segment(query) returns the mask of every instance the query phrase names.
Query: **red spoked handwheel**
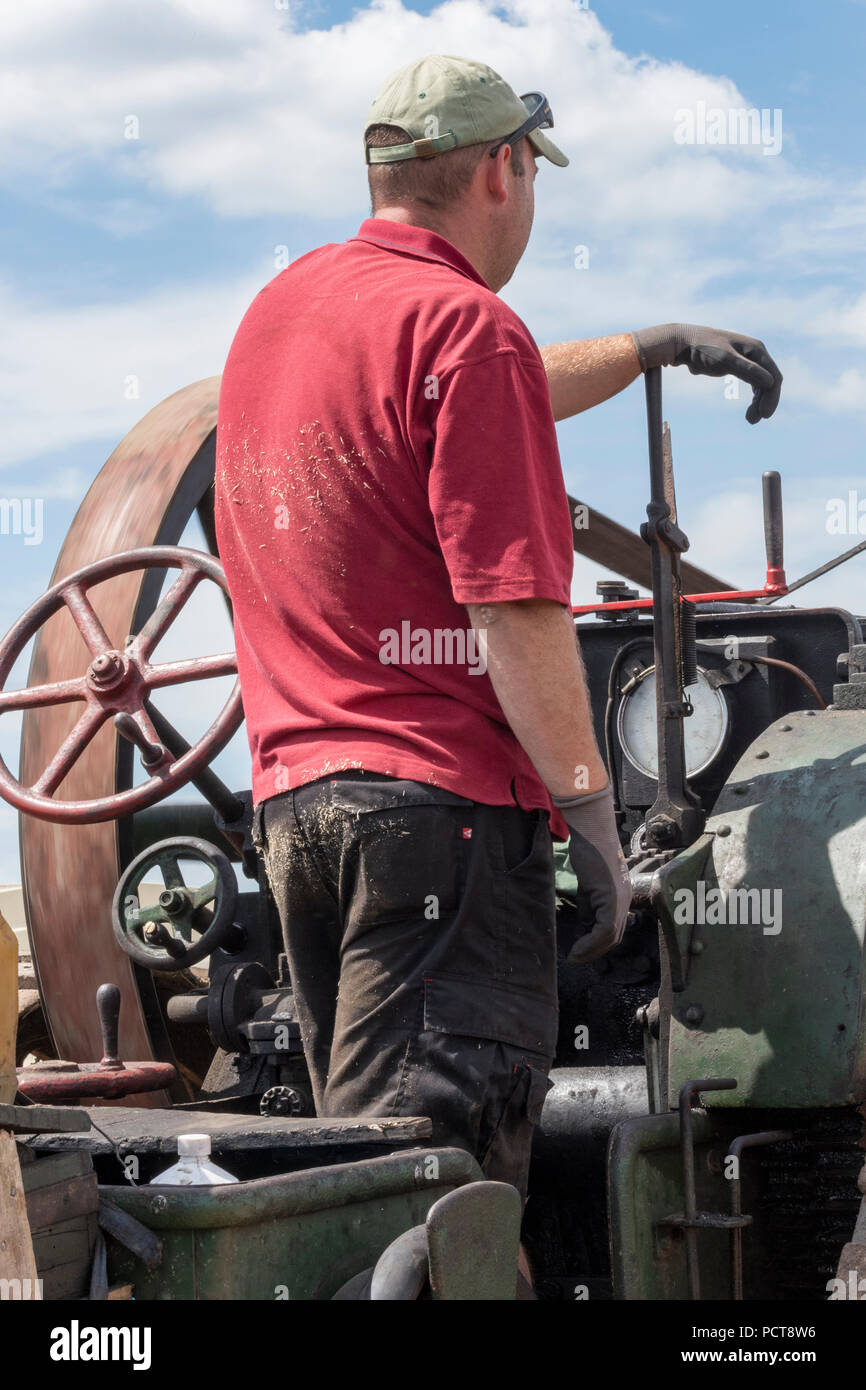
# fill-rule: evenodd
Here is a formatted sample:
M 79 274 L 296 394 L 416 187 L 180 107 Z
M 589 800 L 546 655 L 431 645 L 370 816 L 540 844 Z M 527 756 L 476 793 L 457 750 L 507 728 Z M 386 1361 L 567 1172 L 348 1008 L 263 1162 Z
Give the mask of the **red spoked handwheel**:
M 32 786 L 19 784 L 0 758 L 0 795 L 19 810 L 56 823 L 90 823 L 113 819 L 148 807 L 184 785 L 227 744 L 242 722 L 243 712 L 239 680 L 214 723 L 182 756 L 174 757 L 160 740 L 146 706 L 153 692 L 164 686 L 238 673 L 235 652 L 151 665 L 150 655 L 201 580 L 208 577 L 228 593 L 223 569 L 214 555 L 173 545 L 140 548 L 104 558 L 75 571 L 52 587 L 28 609 L 0 643 L 0 713 L 82 700 L 85 708 L 65 739 Z M 89 801 L 60 801 L 52 796 L 101 725 L 112 716 L 120 734 L 137 744 L 150 779 L 137 787 Z M 181 571 L 139 632 L 127 640 L 122 652 L 113 647 L 88 597 L 87 590 L 104 580 L 142 568 L 172 568 Z M 47 620 L 65 606 L 71 614 L 91 654 L 90 665 L 80 677 L 8 692 L 2 689 L 23 648 Z

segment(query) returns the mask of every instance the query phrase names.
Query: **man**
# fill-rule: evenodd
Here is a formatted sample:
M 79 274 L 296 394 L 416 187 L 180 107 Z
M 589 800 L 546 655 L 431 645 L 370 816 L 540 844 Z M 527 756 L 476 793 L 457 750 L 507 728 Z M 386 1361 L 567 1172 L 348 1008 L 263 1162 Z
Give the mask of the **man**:
M 489 1177 L 513 1183 L 525 1197 L 531 1135 L 547 1089 L 557 1027 L 552 835 L 565 840 L 595 924 L 571 958 L 589 960 L 620 941 L 631 897 L 604 762 L 597 749 L 570 610 L 572 532 L 553 423 L 614 395 L 651 365 L 685 363 L 694 371 L 740 376 L 754 387 L 750 421 L 773 414 L 782 377 L 761 343 L 751 339 L 681 324 L 538 350 L 526 327 L 497 296 L 521 259 L 533 221 L 536 161 L 569 162 L 543 131 L 554 123 L 543 96 L 520 97 L 484 64 L 433 55 L 395 73 L 374 100 L 364 132 L 373 214 L 350 241 L 304 255 L 255 299 L 234 340 L 222 382 L 218 434 L 216 535 L 234 605 L 236 645 L 253 766 L 254 831 L 279 909 L 317 1111 L 322 1115 L 428 1115 L 435 1145 L 454 1144 L 473 1151 Z

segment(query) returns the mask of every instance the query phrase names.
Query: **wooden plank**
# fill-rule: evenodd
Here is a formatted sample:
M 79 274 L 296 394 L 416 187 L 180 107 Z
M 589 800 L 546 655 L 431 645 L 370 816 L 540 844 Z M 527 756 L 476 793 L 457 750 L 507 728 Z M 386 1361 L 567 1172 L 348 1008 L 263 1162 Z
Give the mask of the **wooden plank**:
M 92 1160 L 87 1152 L 77 1152 L 37 1155 L 19 1143 L 19 1160 L 24 1160 L 22 1149 L 30 1154 L 31 1162 L 26 1164 L 22 1161 L 22 1175 L 25 1192 L 29 1194 L 41 1188 L 69 1179 L 81 1176 L 92 1171 Z
M 26 1198 L 27 1209 L 31 1230 L 35 1237 L 37 1233 L 60 1222 L 96 1211 L 99 1203 L 96 1173 L 90 1172 L 77 1177 L 68 1178 L 28 1194 Z
M 651 589 L 650 549 L 638 534 L 585 504 L 569 496 L 573 530 L 573 543 L 576 552 L 610 570 L 615 575 Z M 684 593 L 692 593 L 727 591 L 735 587 L 682 557 L 681 572 Z M 585 526 L 576 524 L 577 515 L 587 522 Z M 586 507 L 585 515 L 575 510 Z M 591 602 L 591 596 L 582 601 Z
M 90 1129 L 90 1119 L 82 1107 L 37 1105 L 23 1106 L 0 1104 L 0 1128 L 17 1132 L 30 1133 L 45 1131 L 59 1131 L 70 1132 Z
M 312 1118 L 266 1117 L 246 1114 L 190 1112 L 177 1108 L 163 1110 L 118 1106 L 99 1108 L 93 1112 L 101 1131 L 91 1130 L 84 1133 L 58 1133 L 34 1135 L 29 1142 L 39 1152 L 62 1152 L 79 1149 L 94 1154 L 113 1153 L 115 1143 L 124 1153 L 177 1155 L 177 1136 L 182 1133 L 202 1133 L 211 1134 L 214 1151 L 220 1151 L 362 1144 L 390 1145 L 427 1139 L 432 1134 L 431 1120 L 420 1117 L 376 1118 Z
M 85 1260 L 78 1259 L 46 1270 L 41 1276 L 43 1283 L 43 1301 L 53 1301 L 88 1298 L 90 1275 L 90 1256 Z
M 97 1228 L 95 1215 L 83 1215 L 66 1220 L 33 1235 L 32 1239 L 39 1275 L 44 1276 L 46 1272 L 58 1266 L 78 1261 L 85 1265 L 89 1275 L 91 1256 Z
M 163 1255 L 163 1243 L 148 1227 L 113 1203 L 100 1196 L 98 1215 L 99 1225 L 123 1247 L 135 1254 L 137 1258 L 149 1268 L 155 1268 L 161 1262 Z
M 11 1132 L 0 1128 L 0 1278 L 34 1281 L 37 1277 L 37 1267 L 27 1213 L 26 1201 L 15 1139 Z

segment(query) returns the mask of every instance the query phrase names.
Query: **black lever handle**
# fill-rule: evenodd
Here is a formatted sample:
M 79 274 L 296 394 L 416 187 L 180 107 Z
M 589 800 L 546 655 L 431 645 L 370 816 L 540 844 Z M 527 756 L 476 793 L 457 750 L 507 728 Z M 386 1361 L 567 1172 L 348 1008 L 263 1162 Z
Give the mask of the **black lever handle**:
M 96 996 L 97 1009 L 102 1037 L 103 1051 L 100 1067 L 113 1069 L 122 1067 L 118 1049 L 118 1033 L 121 996 L 119 988 L 113 983 L 104 983 L 98 988 Z
M 781 492 L 781 479 L 778 471 L 770 470 L 763 473 L 763 511 L 767 569 L 784 570 L 782 497 Z

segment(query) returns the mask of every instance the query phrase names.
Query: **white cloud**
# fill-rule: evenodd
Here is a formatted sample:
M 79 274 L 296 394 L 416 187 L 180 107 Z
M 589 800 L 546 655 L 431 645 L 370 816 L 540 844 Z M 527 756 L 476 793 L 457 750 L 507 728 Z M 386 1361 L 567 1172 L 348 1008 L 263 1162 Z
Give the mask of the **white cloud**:
M 504 0 L 447 0 L 425 16 L 403 8 L 398 0 L 377 0 L 328 30 L 297 30 L 287 13 L 248 1 L 169 0 L 142 8 L 79 0 L 65 10 L 28 9 L 5 23 L 6 95 L 0 101 L 0 127 L 9 168 L 50 171 L 54 179 L 68 178 L 76 161 L 90 158 L 172 194 L 201 196 L 221 215 L 353 213 L 364 194 L 364 167 L 359 157 L 363 118 L 373 93 L 390 70 L 425 51 L 480 54 L 520 90 L 539 86 L 551 95 L 558 137 L 574 160 L 569 174 L 551 177 L 549 195 L 557 220 L 571 221 L 577 201 L 591 207 L 596 225 L 717 224 L 720 218 L 801 197 L 805 187 L 784 158 L 766 159 L 758 147 L 685 147 L 674 142 L 676 111 L 704 102 L 709 107 L 749 107 L 752 103 L 730 80 L 694 71 L 683 65 L 620 52 L 597 16 L 571 0 Z M 123 121 L 128 114 L 140 120 L 140 140 L 125 140 Z M 769 93 L 752 94 L 757 105 L 776 105 Z
M 688 526 L 691 551 L 707 569 L 736 577 L 743 587 L 760 588 L 764 583 L 765 567 L 761 489 L 733 480 L 725 492 L 692 508 Z M 847 503 L 850 489 L 866 500 L 862 479 L 822 474 L 821 478 L 783 480 L 784 545 L 786 574 L 790 583 L 835 558 L 866 537 L 855 530 L 849 535 L 832 534 L 828 529 L 828 502 L 836 497 Z M 858 596 L 863 593 L 866 553 L 791 595 L 790 603 L 805 607 L 834 605 L 860 612 L 864 610 Z
M 30 302 L 8 289 L 0 289 L 0 318 L 5 326 L 0 348 L 0 413 L 4 421 L 0 453 L 0 488 L 5 495 L 30 494 L 33 485 L 20 467 L 26 459 L 91 439 L 118 441 L 150 408 L 171 393 L 197 379 L 221 372 L 231 339 L 252 297 L 275 271 L 264 263 L 259 275 L 229 285 L 206 283 L 133 296 L 121 303 L 51 308 Z M 65 489 L 61 475 L 54 475 L 59 492 L 40 491 L 40 495 L 70 496 L 68 474 Z M 131 378 L 137 378 L 138 397 L 128 399 L 124 392 L 134 390 Z M 94 457 L 93 475 L 105 459 Z
M 123 238 L 137 225 L 136 191 L 148 193 L 140 217 L 154 220 L 154 205 L 193 197 L 222 218 L 265 216 L 285 217 L 288 242 L 313 218 L 357 218 L 367 206 L 360 138 L 364 115 L 376 86 L 392 68 L 425 51 L 480 54 L 521 90 L 537 86 L 549 92 L 556 116 L 556 137 L 573 158 L 566 172 L 543 163 L 537 187 L 537 224 L 527 255 L 507 295 L 541 339 L 607 332 L 672 318 L 718 323 L 765 338 L 792 337 L 826 351 L 866 345 L 866 298 L 841 275 L 866 223 L 866 185 L 835 184 L 791 159 L 795 133 L 787 130 L 782 155 L 766 159 L 758 147 L 681 146 L 673 138 L 677 110 L 777 105 L 772 91 L 740 92 L 730 78 L 619 51 L 598 16 L 569 0 L 446 1 L 426 16 L 403 8 L 398 0 L 377 0 L 331 28 L 299 30 L 289 12 L 248 0 L 158 0 L 146 7 L 118 6 L 105 0 L 76 0 L 63 7 L 35 5 L 0 15 L 6 80 L 0 90 L 0 134 L 7 180 L 38 188 L 50 216 L 66 209 Z M 169 390 L 221 365 L 208 345 L 226 342 L 238 294 L 205 285 L 126 299 L 115 307 L 53 313 L 13 300 L 6 305 L 23 336 L 7 334 L 28 378 L 40 366 L 45 378 L 37 413 L 70 424 L 69 440 L 88 437 L 87 417 L 111 434 L 135 417 L 115 395 L 118 363 L 144 362 L 142 377 Z M 33 433 L 33 382 L 22 391 L 26 422 L 13 410 L 9 430 L 14 457 Z M 824 400 L 833 408 L 856 408 L 857 379 L 849 374 Z M 95 168 L 112 187 L 107 199 L 81 196 Z M 590 246 L 591 269 L 582 274 L 571 267 L 575 244 Z M 123 119 L 133 113 L 141 123 L 140 140 L 123 139 Z M 819 363 L 810 369 L 827 381 L 840 367 Z M 64 352 L 55 352 L 50 330 L 61 334 Z
M 845 368 L 834 377 L 822 376 L 798 359 L 793 359 L 786 367 L 785 384 L 783 388 L 801 410 L 819 410 L 832 414 L 863 413 L 866 409 L 866 369 L 857 367 Z

